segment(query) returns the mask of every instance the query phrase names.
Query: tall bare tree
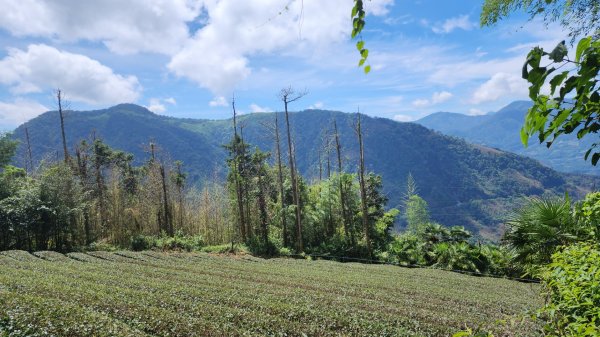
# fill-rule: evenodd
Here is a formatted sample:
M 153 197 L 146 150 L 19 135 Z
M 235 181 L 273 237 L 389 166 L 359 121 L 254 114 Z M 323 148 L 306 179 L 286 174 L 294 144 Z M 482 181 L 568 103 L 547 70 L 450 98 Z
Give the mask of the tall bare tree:
M 357 113 L 357 121 L 355 126 L 355 130 L 358 137 L 359 147 L 359 157 L 360 161 L 359 170 L 359 180 L 361 200 L 362 221 L 365 239 L 369 256 L 372 257 L 372 249 L 371 245 L 369 231 L 370 233 L 369 224 L 366 188 L 365 177 L 365 166 L 364 151 L 363 136 L 361 126 L 361 119 L 360 110 Z
M 33 172 L 33 162 L 32 155 L 30 138 L 29 134 L 28 129 L 29 128 L 25 127 L 25 131 L 27 146 L 27 152 L 28 158 L 26 167 L 30 167 L 29 168 L 28 172 Z
M 283 181 L 283 175 L 281 155 L 281 150 L 279 128 L 278 113 L 276 112 L 274 113 L 275 119 L 275 136 L 276 148 L 278 181 L 280 198 L 281 216 L 282 226 L 283 246 L 287 248 L 289 244 L 287 234 L 287 218 L 285 208 L 285 195 Z
M 240 232 L 243 241 L 246 241 L 246 219 L 244 211 L 242 185 L 240 180 L 239 161 L 240 150 L 238 146 L 239 137 L 237 129 L 237 115 L 235 107 L 235 98 L 236 97 L 232 96 L 233 123 L 234 131 L 233 150 L 234 158 L 234 166 L 235 172 L 234 177 L 234 181 L 236 192 L 236 200 L 238 208 L 238 216 Z
M 296 211 L 296 229 L 297 233 L 296 237 L 297 243 L 297 249 L 299 252 L 303 251 L 302 226 L 301 213 L 301 204 L 299 194 L 298 180 L 295 162 L 295 156 L 292 142 L 289 119 L 289 113 L 288 108 L 289 104 L 298 100 L 307 94 L 305 91 L 301 92 L 296 92 L 292 87 L 288 87 L 281 90 L 279 96 L 280 100 L 284 103 L 284 109 L 286 120 L 288 151 L 290 169 L 290 173 L 293 192 L 293 200 Z
M 349 218 L 347 214 L 346 207 L 347 205 L 346 200 L 345 185 L 343 181 L 342 171 L 341 145 L 336 121 L 334 119 L 334 134 L 336 146 L 338 166 L 339 191 L 340 195 L 340 200 L 344 233 L 346 238 L 350 236 L 348 225 L 349 227 Z
M 56 92 L 56 96 L 59 115 L 60 119 L 61 129 L 62 141 L 64 156 L 64 160 L 67 164 L 70 160 L 70 157 L 68 152 L 66 139 L 65 128 L 64 119 L 63 104 L 63 100 L 64 98 L 61 89 L 57 89 Z

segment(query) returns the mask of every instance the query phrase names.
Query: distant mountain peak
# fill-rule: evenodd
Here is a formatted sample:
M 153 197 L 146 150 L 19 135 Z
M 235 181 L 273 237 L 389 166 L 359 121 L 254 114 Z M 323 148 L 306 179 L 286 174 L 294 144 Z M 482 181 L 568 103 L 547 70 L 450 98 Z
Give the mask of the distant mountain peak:
M 147 107 L 142 106 L 132 103 L 122 103 L 111 107 L 107 109 L 106 110 L 110 112 L 126 112 L 131 113 L 150 114 L 154 115 L 156 114 L 146 108 Z

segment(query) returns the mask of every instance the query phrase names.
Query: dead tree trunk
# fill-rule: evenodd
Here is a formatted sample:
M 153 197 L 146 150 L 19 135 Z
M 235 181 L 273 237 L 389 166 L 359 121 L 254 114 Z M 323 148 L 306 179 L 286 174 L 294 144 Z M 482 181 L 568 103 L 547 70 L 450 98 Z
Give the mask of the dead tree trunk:
M 28 157 L 28 165 L 30 173 L 34 172 L 33 171 L 33 163 L 31 147 L 30 139 L 28 129 L 29 128 L 25 127 L 25 132 L 27 145 Z
M 283 246 L 287 248 L 289 243 L 287 236 L 287 223 L 285 207 L 285 198 L 283 180 L 282 162 L 281 157 L 280 137 L 279 132 L 278 114 L 279 113 L 275 112 L 275 129 L 276 151 L 277 157 L 278 179 L 281 211 L 282 225 Z
M 237 125 L 237 119 L 235 107 L 235 98 L 232 98 L 233 119 L 234 133 L 233 151 L 234 155 L 234 170 L 235 168 L 234 180 L 238 210 L 239 222 L 240 233 L 243 241 L 245 242 L 247 238 L 246 235 L 246 224 L 243 203 L 243 193 L 241 184 L 240 180 L 239 161 L 239 157 L 240 153 L 237 144 L 238 140 Z
M 359 145 L 359 156 L 360 160 L 359 171 L 359 179 L 361 199 L 362 221 L 364 233 L 365 238 L 368 252 L 370 259 L 372 256 L 372 251 L 370 239 L 369 228 L 368 210 L 366 196 L 365 170 L 364 149 L 361 126 L 361 118 L 360 113 L 357 113 L 358 117 L 357 123 L 355 129 L 358 137 Z
M 296 229 L 297 233 L 296 237 L 297 243 L 297 250 L 302 253 L 303 249 L 302 228 L 301 211 L 301 204 L 299 194 L 299 189 L 295 161 L 295 157 L 293 149 L 290 129 L 288 105 L 304 96 L 307 93 L 296 93 L 291 87 L 281 90 L 280 97 L 284 104 L 286 120 L 287 134 L 287 138 L 289 155 L 290 173 L 293 192 L 293 198 L 296 214 Z
M 168 194 L 167 190 L 165 172 L 164 165 L 160 164 L 159 167 L 162 184 L 163 199 L 164 217 L 165 227 L 166 231 L 169 236 L 173 236 L 174 232 L 172 223 L 172 219 L 168 200 Z
M 344 234 L 347 239 L 350 235 L 348 225 L 348 219 L 346 209 L 346 200 L 345 187 L 342 178 L 342 168 L 341 149 L 341 145 L 336 121 L 334 119 L 334 129 L 336 146 L 338 165 L 338 173 L 340 196 L 340 200 L 342 216 Z
M 64 159 L 65 163 L 68 163 L 70 158 L 68 152 L 66 138 L 64 120 L 63 108 L 62 105 L 63 105 L 62 100 L 63 98 L 62 93 L 60 89 L 57 89 L 56 93 L 58 108 L 59 115 L 60 119 L 61 127 L 62 142 L 64 155 Z

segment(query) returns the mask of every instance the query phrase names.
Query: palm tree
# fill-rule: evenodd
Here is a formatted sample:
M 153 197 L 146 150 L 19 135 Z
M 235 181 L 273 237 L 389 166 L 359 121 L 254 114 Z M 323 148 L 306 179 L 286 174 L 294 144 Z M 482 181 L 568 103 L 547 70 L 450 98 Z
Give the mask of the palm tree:
M 507 223 L 507 229 L 503 239 L 510 247 L 515 249 L 516 253 L 515 260 L 523 264 L 528 268 L 542 265 L 550 262 L 551 256 L 557 247 L 575 241 L 577 227 L 571 211 L 570 199 L 535 197 L 527 200 L 526 204 L 512 215 Z
M 459 270 L 465 271 L 480 272 L 475 262 L 478 260 L 478 254 L 468 243 L 464 242 L 453 243 L 447 242 L 443 242 L 434 246 L 433 250 L 430 253 L 434 261 L 433 267 L 444 269 Z

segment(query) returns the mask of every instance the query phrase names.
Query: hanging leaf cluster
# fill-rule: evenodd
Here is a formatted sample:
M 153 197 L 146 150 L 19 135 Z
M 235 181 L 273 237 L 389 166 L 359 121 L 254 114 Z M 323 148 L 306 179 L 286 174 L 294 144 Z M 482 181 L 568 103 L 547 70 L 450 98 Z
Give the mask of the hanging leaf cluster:
M 598 85 L 598 73 L 600 69 L 600 41 L 591 37 L 585 37 L 578 42 L 573 60 L 568 57 L 568 49 L 564 41 L 560 42 L 550 53 L 539 47 L 531 50 L 523 67 L 522 77 L 529 82 L 529 96 L 534 103 L 527 113 L 525 123 L 521 131 L 521 140 L 526 147 L 530 138 L 537 133 L 540 143 L 546 142 L 546 146 L 550 147 L 559 135 L 576 133 L 578 140 L 589 134 L 596 134 L 600 129 L 600 96 Z M 596 165 L 600 157 L 599 142 L 592 144 L 585 154 L 585 160 L 591 159 L 592 165 Z M 545 66 L 541 63 L 546 61 L 551 62 Z

